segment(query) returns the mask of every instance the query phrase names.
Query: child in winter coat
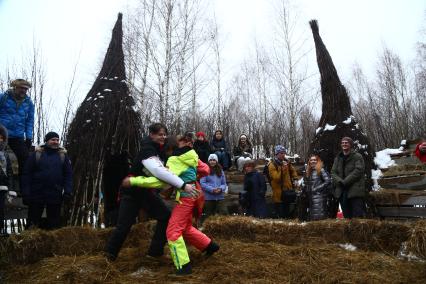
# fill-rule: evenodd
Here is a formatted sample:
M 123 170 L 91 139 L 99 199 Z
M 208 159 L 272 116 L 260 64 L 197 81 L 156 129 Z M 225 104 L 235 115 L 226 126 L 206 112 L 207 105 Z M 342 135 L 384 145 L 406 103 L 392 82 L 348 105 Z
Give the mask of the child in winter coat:
M 255 161 L 249 160 L 244 163 L 243 168 L 245 173 L 244 182 L 244 190 L 246 193 L 247 215 L 259 218 L 267 218 L 267 210 L 266 206 L 265 195 L 267 188 L 265 177 L 255 169 Z
M 0 124 L 0 236 L 6 235 L 5 212 L 5 202 L 8 194 L 12 193 L 11 189 L 13 175 L 11 163 L 9 156 L 5 150 L 7 143 L 7 130 Z M 15 196 L 17 194 L 13 192 Z
M 225 175 L 219 163 L 218 158 L 216 154 L 210 154 L 208 158 L 208 162 L 210 167 L 210 175 L 203 177 L 200 181 L 201 187 L 204 193 L 205 197 L 204 213 L 205 215 L 203 219 L 207 218 L 209 216 L 216 214 L 227 215 L 227 209 L 224 203 L 224 195 L 227 187 Z
M 197 172 L 200 176 L 209 174 L 208 166 L 199 160 L 197 154 L 192 148 L 193 142 L 192 133 L 187 133 L 183 136 L 178 138 L 178 148 L 168 160 L 166 165 L 170 171 L 177 175 L 184 180 L 185 184 L 193 184 L 199 195 L 195 197 L 179 189 L 176 190 L 176 198 L 177 204 L 172 211 L 167 228 L 166 234 L 171 254 L 178 274 L 191 274 L 192 270 L 188 253 L 185 242 L 189 243 L 201 251 L 205 251 L 206 255 L 211 255 L 219 250 L 219 246 L 215 243 L 207 236 L 192 225 L 193 210 L 198 208 L 198 214 L 204 197 L 202 194 L 201 189 L 197 181 Z M 132 186 L 148 188 L 164 188 L 165 184 L 154 177 L 141 177 L 130 177 L 130 182 Z

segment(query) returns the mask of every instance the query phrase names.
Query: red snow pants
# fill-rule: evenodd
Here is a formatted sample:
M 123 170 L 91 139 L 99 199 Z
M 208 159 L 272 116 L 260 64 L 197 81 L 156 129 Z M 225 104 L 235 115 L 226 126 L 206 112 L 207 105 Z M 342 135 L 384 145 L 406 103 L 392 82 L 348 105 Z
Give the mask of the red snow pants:
M 200 198 L 204 198 L 200 194 L 200 197 L 196 198 L 192 198 L 186 197 L 180 198 L 180 203 L 177 204 L 172 211 L 171 216 L 168 223 L 166 234 L 168 241 L 176 241 L 179 237 L 183 236 L 186 243 L 191 245 L 201 251 L 205 250 L 210 243 L 211 239 L 192 225 L 193 210 Z

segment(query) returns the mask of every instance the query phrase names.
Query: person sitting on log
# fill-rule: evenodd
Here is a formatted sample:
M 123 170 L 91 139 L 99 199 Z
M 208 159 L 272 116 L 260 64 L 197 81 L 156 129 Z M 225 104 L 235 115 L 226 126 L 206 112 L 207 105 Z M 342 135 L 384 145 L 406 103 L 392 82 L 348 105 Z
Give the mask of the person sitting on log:
M 328 217 L 327 204 L 328 197 L 331 193 L 329 190 L 329 186 L 331 183 L 331 179 L 329 175 L 323 167 L 323 164 L 319 156 L 315 155 L 311 155 L 308 162 L 308 165 L 304 179 L 304 186 L 302 190 L 306 195 L 308 200 L 309 206 L 309 220 L 313 221 L 318 220 L 326 219 Z
M 238 171 L 242 172 L 245 161 L 253 159 L 252 158 L 252 145 L 251 143 L 245 134 L 241 134 L 239 138 L 238 143 L 234 148 L 233 154 L 234 156 L 234 163 L 236 166 Z
M 416 157 L 423 163 L 426 163 L 426 141 L 423 141 L 419 143 L 416 145 L 415 153 L 414 151 Z
M 166 165 L 170 172 L 178 176 L 188 185 L 192 185 L 197 194 L 190 194 L 178 188 L 176 190 L 176 199 L 177 205 L 173 208 L 166 232 L 167 239 L 174 264 L 176 268 L 176 274 L 181 275 L 192 274 L 192 269 L 188 253 L 185 242 L 204 252 L 209 256 L 213 254 L 219 250 L 219 245 L 214 242 L 207 236 L 192 225 L 193 212 L 199 217 L 202 211 L 202 204 L 204 200 L 200 186 L 197 180 L 197 176 L 199 177 L 208 175 L 210 171 L 208 166 L 201 161 L 193 148 L 193 134 L 188 132 L 184 135 L 177 138 L 178 147 L 168 159 Z M 150 177 L 138 176 L 129 179 L 132 186 L 147 188 L 166 188 L 171 186 L 154 177 Z
M 229 151 L 227 144 L 224 138 L 222 130 L 216 130 L 210 145 L 213 153 L 217 155 L 219 159 L 219 162 L 224 170 L 228 170 L 230 165 L 230 156 L 228 151 Z
M 211 148 L 209 143 L 206 139 L 206 137 L 205 133 L 200 131 L 196 133 L 196 140 L 194 143 L 194 149 L 198 155 L 201 161 L 205 162 L 203 163 L 208 163 L 208 158 L 211 152 Z

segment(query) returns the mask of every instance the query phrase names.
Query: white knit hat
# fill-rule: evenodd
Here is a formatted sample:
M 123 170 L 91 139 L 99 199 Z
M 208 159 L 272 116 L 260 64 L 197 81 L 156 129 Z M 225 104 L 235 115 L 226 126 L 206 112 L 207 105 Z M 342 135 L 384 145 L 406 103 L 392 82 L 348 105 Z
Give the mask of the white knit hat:
M 218 156 L 215 154 L 210 154 L 208 158 L 208 161 L 212 160 L 216 160 L 218 163 Z

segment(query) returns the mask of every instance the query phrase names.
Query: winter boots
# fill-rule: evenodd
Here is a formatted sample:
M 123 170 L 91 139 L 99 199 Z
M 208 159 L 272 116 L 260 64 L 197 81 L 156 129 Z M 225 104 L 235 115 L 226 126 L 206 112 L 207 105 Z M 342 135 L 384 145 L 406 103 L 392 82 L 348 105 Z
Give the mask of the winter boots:
M 212 240 L 210 243 L 204 251 L 206 256 L 210 256 L 212 255 L 220 249 L 220 246 L 214 242 Z

